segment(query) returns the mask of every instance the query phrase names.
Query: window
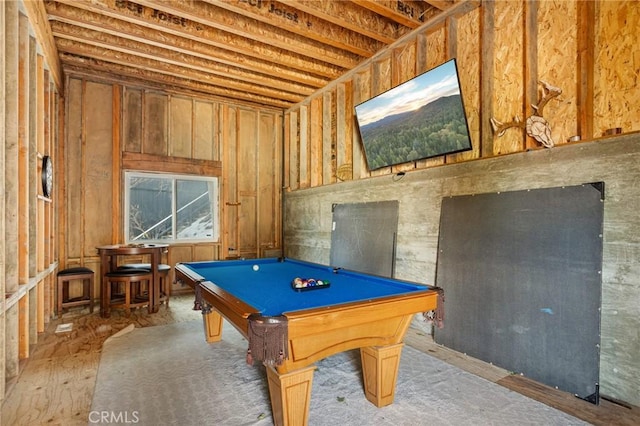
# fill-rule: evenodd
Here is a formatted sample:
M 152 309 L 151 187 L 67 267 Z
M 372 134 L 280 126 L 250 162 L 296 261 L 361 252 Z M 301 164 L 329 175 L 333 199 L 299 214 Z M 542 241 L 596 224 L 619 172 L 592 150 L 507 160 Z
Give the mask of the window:
M 125 234 L 127 243 L 159 242 L 218 241 L 219 237 L 218 208 L 218 179 L 214 177 L 197 177 L 148 173 L 125 172 Z

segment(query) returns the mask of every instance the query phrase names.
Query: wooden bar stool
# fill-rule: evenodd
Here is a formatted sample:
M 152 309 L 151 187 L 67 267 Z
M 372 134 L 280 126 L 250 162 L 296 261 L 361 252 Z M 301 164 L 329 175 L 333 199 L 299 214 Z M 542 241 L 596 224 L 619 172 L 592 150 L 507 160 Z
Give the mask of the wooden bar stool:
M 94 286 L 94 271 L 85 267 L 74 267 L 59 271 L 57 275 L 57 314 L 59 318 L 62 315 L 63 309 L 71 307 L 88 305 L 91 313 L 93 312 Z M 75 280 L 82 280 L 83 284 L 83 291 L 82 296 L 69 298 L 69 288 L 70 282 Z
M 167 264 L 158 264 L 158 272 L 160 276 L 160 287 L 158 301 L 160 303 L 165 303 L 168 308 L 169 305 L 169 301 L 171 294 L 171 284 L 168 280 L 170 269 L 171 271 L 171 266 Z M 151 263 L 132 263 L 130 264 L 125 264 L 118 267 L 118 269 L 142 269 L 151 270 Z
M 101 316 L 106 318 L 110 317 L 110 312 L 112 308 L 124 308 L 127 316 L 131 314 L 131 309 L 146 306 L 151 307 L 149 292 L 145 293 L 141 290 L 145 287 L 151 288 L 153 280 L 153 275 L 150 270 L 138 268 L 139 269 L 117 269 L 106 274 L 106 280 L 102 284 Z

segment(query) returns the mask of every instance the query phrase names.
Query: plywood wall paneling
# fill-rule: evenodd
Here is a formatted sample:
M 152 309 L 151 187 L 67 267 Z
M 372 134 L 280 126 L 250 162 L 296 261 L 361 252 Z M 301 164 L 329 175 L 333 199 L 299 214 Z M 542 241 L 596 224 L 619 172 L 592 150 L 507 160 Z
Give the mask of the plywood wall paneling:
M 159 155 L 167 155 L 168 151 L 168 95 L 146 91 L 144 95 L 143 150 L 143 153 Z
M 579 134 L 577 117 L 578 113 L 578 87 L 580 83 L 575 62 L 567 59 L 575 57 L 578 50 L 577 38 L 578 34 L 577 17 L 577 2 L 539 2 L 537 8 L 537 21 L 538 33 L 536 46 L 537 50 L 537 77 L 532 75 L 533 83 L 537 85 L 539 79 L 562 89 L 562 94 L 548 103 L 544 110 L 544 118 L 548 120 L 552 130 L 552 137 L 556 144 L 565 144 L 569 137 Z M 540 88 L 538 84 L 536 94 L 540 95 Z M 537 104 L 539 96 L 531 101 Z M 537 142 L 534 146 L 540 146 Z
M 480 82 L 481 68 L 480 59 L 482 58 L 481 47 L 480 21 L 481 17 L 480 9 L 476 9 L 456 20 L 458 28 L 456 34 L 458 38 L 456 58 L 457 65 L 460 71 L 459 76 L 464 105 L 472 144 L 472 150 L 451 156 L 451 163 L 480 157 L 480 134 L 481 80 Z
M 119 242 L 124 241 L 124 237 L 120 231 L 121 217 L 121 212 L 123 211 L 122 200 L 124 197 L 120 195 L 122 186 L 121 161 L 122 142 L 121 137 L 121 133 L 122 97 L 123 87 L 113 83 L 112 87 L 111 130 L 112 128 L 111 140 L 111 180 L 112 186 L 111 193 L 111 197 L 113 208 L 111 216 L 111 230 L 112 242 L 115 241 Z
M 258 257 L 257 234 L 256 213 L 258 210 L 256 195 L 240 192 L 239 196 L 238 217 L 238 222 L 241 229 L 238 235 L 239 256 L 246 258 L 254 258 Z
M 221 253 L 222 259 L 231 256 L 239 256 L 239 226 L 238 219 L 239 205 L 240 201 L 238 195 L 238 175 L 243 172 L 238 167 L 237 149 L 238 151 L 237 132 L 237 108 L 223 104 L 221 114 L 223 118 L 221 125 L 222 137 L 224 142 L 223 149 L 223 165 L 222 198 L 221 215 L 222 213 L 221 232 L 223 251 L 226 247 L 226 252 Z
M 640 130 L 640 56 L 637 49 L 640 44 L 640 8 L 637 1 L 626 0 L 627 1 L 602 1 L 596 4 L 596 43 L 598 47 L 595 58 L 595 66 L 594 85 L 596 89 L 594 95 L 594 137 L 602 136 L 607 129 L 620 127 L 625 132 Z
M 280 192 L 282 176 L 282 144 L 279 130 L 281 122 L 278 114 L 261 113 L 259 119 L 258 166 L 258 183 L 259 187 L 258 194 L 257 226 L 258 230 L 257 240 L 259 244 L 259 256 L 264 249 L 269 249 L 275 247 L 280 247 L 280 236 L 282 227 L 281 218 L 281 204 Z
M 516 116 L 523 121 L 526 113 L 523 104 L 524 91 L 523 86 L 524 77 L 523 72 L 523 1 L 500 1 L 495 3 L 495 14 L 494 19 L 495 29 L 494 50 L 495 82 L 493 97 L 493 117 L 504 122 L 509 122 Z M 524 146 L 525 134 L 521 128 L 512 128 L 507 130 L 503 136 L 494 139 L 493 153 L 497 155 L 520 151 Z
M 188 158 L 192 157 L 193 144 L 192 144 L 194 128 L 194 109 L 193 100 L 176 96 L 169 97 L 169 111 L 168 150 L 170 156 Z
M 172 257 L 174 257 L 174 254 L 179 257 L 176 258 L 182 258 L 186 261 L 205 261 L 216 260 L 220 259 L 218 254 L 219 246 L 211 244 L 199 244 L 192 247 L 188 254 L 186 253 L 182 253 L 181 254 L 182 250 L 176 250 L 175 254 L 172 249 Z
M 205 160 L 219 160 L 219 149 L 218 130 L 216 126 L 218 115 L 218 104 L 210 102 L 195 100 L 195 108 L 193 122 L 194 131 L 193 152 L 193 158 Z
M 66 233 L 64 240 L 67 248 L 66 258 L 80 259 L 82 251 L 83 243 L 81 224 L 83 223 L 82 210 L 83 191 L 82 184 L 83 175 L 82 171 L 83 159 L 83 116 L 82 112 L 84 101 L 83 81 L 72 77 L 67 83 L 66 105 L 67 109 L 66 118 L 67 135 L 66 140 L 64 165 L 66 182 L 65 186 L 66 218 L 64 225 Z M 110 219 L 107 223 L 111 223 Z
M 240 256 L 250 258 L 257 257 L 258 252 L 257 237 L 258 187 L 257 187 L 259 167 L 258 160 L 259 125 L 259 115 L 256 111 L 238 108 L 237 141 L 237 167 L 239 172 L 237 176 L 238 186 L 238 209 L 237 218 L 239 226 L 238 241 L 238 247 L 240 251 Z
M 128 152 L 136 152 L 140 153 L 142 149 L 142 129 L 143 123 L 142 119 L 143 113 L 142 100 L 142 91 L 138 89 L 125 88 L 124 95 L 123 124 L 123 136 L 124 150 Z
M 114 159 L 113 139 L 113 108 L 114 86 L 107 84 L 91 82 L 86 82 L 84 95 L 85 101 L 83 128 L 85 142 L 80 160 L 83 174 L 80 181 L 82 188 L 81 209 L 82 222 L 74 224 L 82 231 L 83 240 L 81 258 L 96 256 L 96 247 L 107 243 L 120 242 L 119 235 L 113 235 L 112 220 L 114 213 L 120 222 L 119 207 L 120 192 L 114 194 L 114 184 L 121 181 L 121 173 L 113 174 L 113 162 L 119 163 L 118 159 Z M 69 225 L 74 226 L 73 221 Z

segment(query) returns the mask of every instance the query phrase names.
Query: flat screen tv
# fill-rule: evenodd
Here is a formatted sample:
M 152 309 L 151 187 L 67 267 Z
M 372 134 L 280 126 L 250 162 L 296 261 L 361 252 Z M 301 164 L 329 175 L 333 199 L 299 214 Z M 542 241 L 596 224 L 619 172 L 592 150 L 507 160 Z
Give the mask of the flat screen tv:
M 460 88 L 456 62 L 452 59 L 385 92 L 355 106 L 356 118 L 369 171 L 389 166 L 447 154 L 470 150 L 472 146 Z

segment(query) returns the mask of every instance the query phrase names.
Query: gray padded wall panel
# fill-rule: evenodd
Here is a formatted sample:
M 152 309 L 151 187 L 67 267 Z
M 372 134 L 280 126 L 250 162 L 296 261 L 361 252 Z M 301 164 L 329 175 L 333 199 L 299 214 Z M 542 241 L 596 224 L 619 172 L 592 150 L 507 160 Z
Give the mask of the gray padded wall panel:
M 437 285 L 445 289 L 445 328 L 435 330 L 435 340 L 443 345 L 595 402 L 598 396 L 603 214 L 603 183 L 565 187 L 443 198 L 440 226 L 437 267 Z
M 395 248 L 398 218 L 398 201 L 386 201 L 362 203 L 340 204 L 334 205 L 331 238 L 331 245 L 330 264 L 333 266 L 375 275 L 393 278 L 395 261 Z

